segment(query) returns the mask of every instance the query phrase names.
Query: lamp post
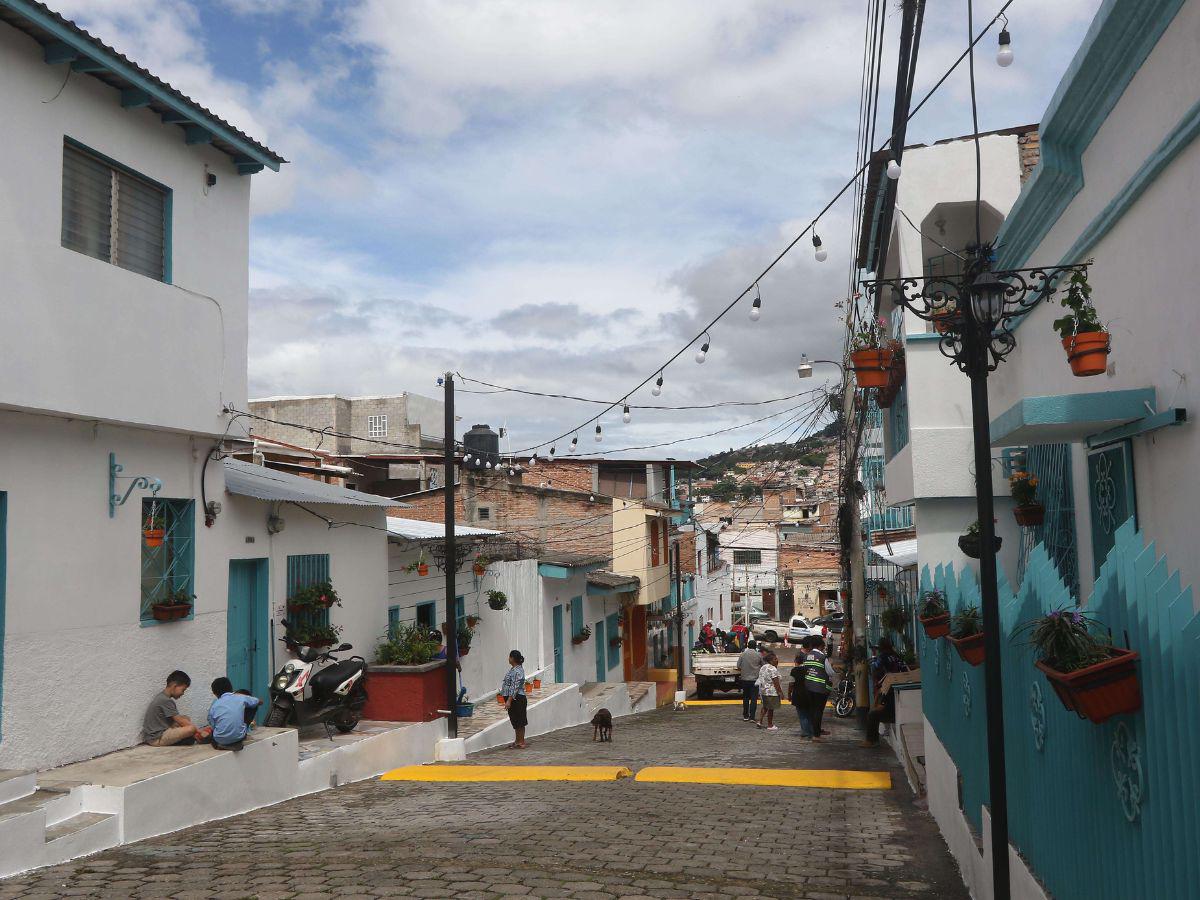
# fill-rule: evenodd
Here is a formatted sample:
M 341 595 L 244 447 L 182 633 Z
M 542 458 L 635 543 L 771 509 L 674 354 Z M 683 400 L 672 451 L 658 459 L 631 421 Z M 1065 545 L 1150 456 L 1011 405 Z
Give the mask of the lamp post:
M 862 282 L 876 305 L 890 294 L 891 301 L 924 320 L 938 323 L 940 351 L 970 379 L 976 498 L 981 549 L 979 567 L 985 654 L 985 685 L 993 889 L 996 900 L 1009 898 L 1008 830 L 1000 635 L 987 378 L 1017 346 L 1012 330 L 1018 320 L 1051 295 L 1063 277 L 1087 269 L 1087 264 L 1000 271 L 991 271 L 992 246 L 980 244 L 970 256 L 962 276 L 955 278 L 899 278 Z

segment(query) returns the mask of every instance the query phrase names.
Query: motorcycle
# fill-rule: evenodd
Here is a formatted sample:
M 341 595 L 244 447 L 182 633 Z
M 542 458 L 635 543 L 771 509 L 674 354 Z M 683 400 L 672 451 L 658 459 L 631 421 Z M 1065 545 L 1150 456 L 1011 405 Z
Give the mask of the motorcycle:
M 368 696 L 365 687 L 367 663 L 360 655 L 337 661 L 332 654 L 352 650 L 352 645 L 345 643 L 325 651 L 300 644 L 285 634 L 281 640 L 293 656 L 272 679 L 270 689 L 271 705 L 264 723 L 266 727 L 282 727 L 290 725 L 298 728 L 319 723 L 345 733 L 352 731 L 358 724 Z M 287 630 L 289 624 L 284 619 L 280 624 Z M 318 663 L 329 663 L 321 668 L 315 668 Z

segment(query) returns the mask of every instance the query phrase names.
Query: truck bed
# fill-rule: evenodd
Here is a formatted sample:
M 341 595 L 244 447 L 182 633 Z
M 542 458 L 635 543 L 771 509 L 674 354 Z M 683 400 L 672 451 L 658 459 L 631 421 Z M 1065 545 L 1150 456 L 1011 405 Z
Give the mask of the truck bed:
M 692 652 L 693 673 L 697 675 L 710 676 L 717 676 L 738 675 L 737 662 L 739 654 L 735 653 L 714 653 Z

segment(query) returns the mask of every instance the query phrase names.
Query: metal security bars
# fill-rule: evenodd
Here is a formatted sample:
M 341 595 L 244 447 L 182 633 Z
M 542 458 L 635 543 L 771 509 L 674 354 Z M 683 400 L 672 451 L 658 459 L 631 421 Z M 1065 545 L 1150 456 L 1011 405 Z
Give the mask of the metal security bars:
M 155 622 L 152 609 L 155 603 L 165 603 L 173 592 L 184 592 L 190 598 L 194 591 L 194 500 L 146 498 L 142 502 L 142 524 L 149 521 L 160 522 L 164 533 L 161 544 L 152 547 L 143 537 L 141 551 L 141 589 L 140 618 L 142 622 Z
M 330 581 L 330 554 L 304 554 L 302 555 L 288 555 L 287 560 L 287 598 L 293 597 L 297 590 L 315 584 Z M 322 628 L 329 625 L 329 608 L 323 608 L 293 612 L 289 611 L 289 621 L 293 628 L 293 633 L 303 633 L 314 628 Z
M 1078 603 L 1080 594 L 1075 513 L 1072 480 L 1070 445 L 1065 443 L 1030 446 L 1025 452 L 1024 466 L 1026 471 L 1038 478 L 1038 496 L 1045 509 L 1045 517 L 1042 525 L 1022 530 L 1022 540 L 1018 553 L 1018 583 L 1024 580 L 1033 548 L 1040 543 L 1056 567 L 1062 580 Z

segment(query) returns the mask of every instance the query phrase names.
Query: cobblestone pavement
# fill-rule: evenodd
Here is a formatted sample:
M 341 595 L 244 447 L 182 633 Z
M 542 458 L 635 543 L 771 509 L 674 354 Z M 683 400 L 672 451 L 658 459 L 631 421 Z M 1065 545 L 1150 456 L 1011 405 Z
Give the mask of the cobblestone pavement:
M 526 752 L 504 749 L 478 754 L 471 760 L 490 763 L 618 763 L 637 769 L 650 764 L 872 769 L 891 768 L 895 788 L 887 792 L 635 783 L 632 779 L 602 783 L 455 784 L 365 781 L 1 882 L 0 900 L 63 897 L 283 898 L 382 897 L 640 897 L 967 898 L 967 893 L 931 818 L 917 807 L 889 751 L 860 749 L 853 729 L 835 720 L 827 724 L 834 734 L 819 745 L 800 744 L 794 712 L 785 705 L 776 734 L 741 721 L 739 705 L 674 712 L 666 709 L 616 721 L 612 744 L 594 744 L 587 726 L 532 739 Z

